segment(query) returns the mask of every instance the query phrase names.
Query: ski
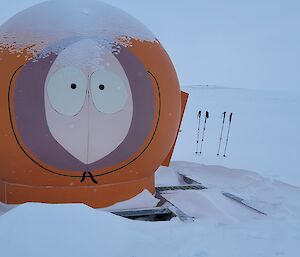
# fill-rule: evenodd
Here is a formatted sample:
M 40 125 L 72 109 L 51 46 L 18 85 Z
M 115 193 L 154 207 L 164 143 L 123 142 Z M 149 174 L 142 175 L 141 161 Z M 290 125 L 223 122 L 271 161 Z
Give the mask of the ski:
M 219 156 L 220 150 L 222 139 L 223 132 L 226 115 L 226 112 L 223 112 L 223 118 L 221 130 L 221 134 L 220 135 L 218 149 L 217 156 Z
M 226 142 L 224 152 L 223 157 L 226 157 L 227 146 L 228 144 L 230 129 L 231 127 L 232 117 L 233 113 L 231 113 L 229 117 L 229 125 L 227 133 Z
M 261 211 L 254 206 L 253 205 L 253 204 L 248 201 L 233 194 L 226 192 L 221 193 L 226 197 L 230 199 L 247 207 L 261 214 L 266 215 L 268 215 L 265 212 Z

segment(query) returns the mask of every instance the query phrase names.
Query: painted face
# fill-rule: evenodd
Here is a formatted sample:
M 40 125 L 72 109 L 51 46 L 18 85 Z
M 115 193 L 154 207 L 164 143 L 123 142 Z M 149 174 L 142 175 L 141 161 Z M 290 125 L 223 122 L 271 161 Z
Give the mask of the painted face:
M 53 64 L 47 76 L 44 91 L 45 107 L 47 123 L 50 131 L 52 135 L 59 144 L 73 156 L 85 164 L 89 164 L 101 159 L 117 148 L 123 141 L 128 133 L 132 119 L 133 111 L 133 103 L 131 91 L 128 79 L 121 65 L 112 53 L 101 47 L 91 40 L 82 40 L 70 46 L 60 53 Z
M 93 172 L 110 167 L 133 158 L 135 153 L 142 149 L 147 147 L 147 141 L 159 119 L 155 113 L 155 94 L 149 73 L 140 61 L 124 47 L 116 55 L 92 39 L 84 39 L 71 44 L 58 54 L 51 54 L 28 63 L 23 67 L 17 79 L 13 97 L 15 120 L 12 124 L 17 132 L 16 136 L 23 151 L 33 160 L 44 168 L 43 163 L 59 169 L 59 173 L 66 171 L 76 171 L 80 172 L 89 171 Z M 124 163 L 119 166 L 124 167 Z

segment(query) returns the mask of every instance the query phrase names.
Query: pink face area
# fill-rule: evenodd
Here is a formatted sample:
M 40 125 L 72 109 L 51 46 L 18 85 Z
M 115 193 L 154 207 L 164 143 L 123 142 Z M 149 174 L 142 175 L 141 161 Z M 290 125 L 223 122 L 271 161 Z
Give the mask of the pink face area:
M 131 124 L 133 113 L 133 101 L 130 86 L 126 75 L 121 65 L 112 53 L 102 47 L 93 40 L 82 40 L 70 46 L 61 52 L 53 64 L 47 76 L 44 93 L 45 95 L 45 105 L 47 124 L 52 135 L 58 143 L 72 155 L 83 163 L 88 164 L 92 163 L 101 159 L 116 149 L 123 141 L 128 133 Z

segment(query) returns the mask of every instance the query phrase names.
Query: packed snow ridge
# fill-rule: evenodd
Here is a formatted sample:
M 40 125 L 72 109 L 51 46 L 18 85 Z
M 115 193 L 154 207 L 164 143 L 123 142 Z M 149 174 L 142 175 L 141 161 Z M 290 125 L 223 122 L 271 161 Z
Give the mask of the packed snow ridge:
M 297 256 L 298 243 L 300 238 L 300 204 L 298 200 L 300 196 L 300 188 L 294 187 L 281 182 L 265 178 L 254 172 L 226 168 L 219 166 L 208 166 L 195 163 L 181 162 L 173 162 L 170 168 L 160 168 L 156 174 L 157 186 L 181 184 L 180 174 L 184 174 L 205 184 L 209 189 L 201 190 L 176 191 L 168 193 L 163 196 L 187 214 L 196 218 L 194 223 L 184 223 L 175 217 L 171 221 L 159 222 L 133 221 L 116 216 L 103 210 L 96 210 L 81 204 L 75 204 L 55 205 L 30 203 L 18 206 L 0 216 L 0 236 L 1 256 L 9 257 L 26 256 L 35 257 L 70 256 L 74 257 L 91 256 L 121 257 L 126 256 L 148 257 L 159 256 L 190 257 L 209 256 L 213 257 L 236 256 L 250 257 L 257 256 L 279 256 L 290 257 Z M 141 195 L 132 200 L 118 204 L 112 209 L 137 208 L 144 206 L 156 206 L 157 200 L 145 190 Z M 242 197 L 266 212 L 268 215 L 262 215 L 223 196 L 224 191 L 232 193 Z

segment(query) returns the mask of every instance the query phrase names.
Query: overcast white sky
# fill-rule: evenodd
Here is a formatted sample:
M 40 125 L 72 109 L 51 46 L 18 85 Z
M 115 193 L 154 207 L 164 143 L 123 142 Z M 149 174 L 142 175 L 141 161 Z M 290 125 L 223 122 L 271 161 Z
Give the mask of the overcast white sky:
M 300 91 L 300 1 L 295 0 L 167 0 L 105 0 L 105 1 L 126 11 L 134 16 L 151 29 L 167 50 L 175 66 L 182 85 L 188 85 L 209 84 L 229 87 L 275 89 L 294 91 Z M 16 13 L 43 0 L 1 0 L 0 19 L 1 24 Z

